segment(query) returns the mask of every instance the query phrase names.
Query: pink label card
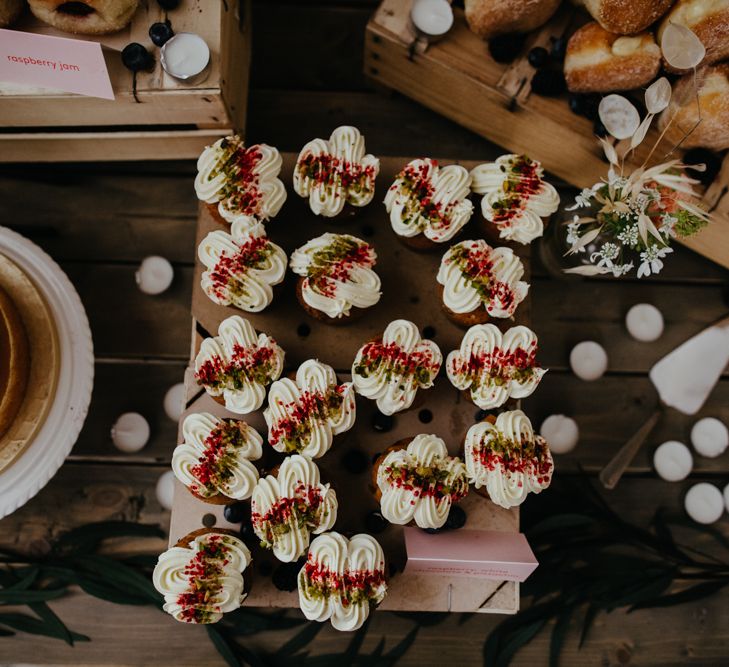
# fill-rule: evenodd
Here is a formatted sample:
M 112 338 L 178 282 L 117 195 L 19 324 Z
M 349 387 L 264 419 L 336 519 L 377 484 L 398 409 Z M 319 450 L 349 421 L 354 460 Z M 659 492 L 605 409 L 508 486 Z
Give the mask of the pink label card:
M 100 43 L 23 32 L 4 29 L 0 29 L 0 81 L 4 81 L 56 89 L 83 95 L 113 100 L 114 95 L 101 48 Z

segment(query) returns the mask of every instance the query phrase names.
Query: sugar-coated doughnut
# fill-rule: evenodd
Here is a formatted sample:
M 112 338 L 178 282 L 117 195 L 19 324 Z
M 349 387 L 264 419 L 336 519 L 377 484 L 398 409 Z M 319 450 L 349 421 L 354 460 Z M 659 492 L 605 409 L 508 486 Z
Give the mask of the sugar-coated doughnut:
M 627 35 L 639 33 L 643 31 L 667 12 L 675 0 L 573 0 L 574 4 L 584 7 L 601 26 L 611 32 Z
M 554 14 L 561 0 L 531 0 L 527 2 L 520 0 L 465 0 L 465 15 L 471 30 L 482 38 L 488 39 L 497 35 L 518 32 L 527 32 L 541 26 Z

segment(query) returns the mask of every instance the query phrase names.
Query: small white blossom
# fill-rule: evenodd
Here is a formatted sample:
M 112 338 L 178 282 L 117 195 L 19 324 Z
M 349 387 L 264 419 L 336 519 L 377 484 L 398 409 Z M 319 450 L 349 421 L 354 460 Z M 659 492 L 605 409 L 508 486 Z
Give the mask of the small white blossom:
M 637 276 L 639 278 L 659 273 L 663 267 L 662 259 L 668 254 L 672 253 L 674 249 L 667 247 L 660 247 L 657 245 L 650 245 L 645 251 L 640 253 L 641 264 L 638 269 Z
M 566 241 L 570 246 L 574 246 L 580 239 L 581 237 L 579 233 L 580 226 L 578 216 L 574 216 L 573 222 L 567 225 L 567 232 Z M 585 247 L 581 247 L 576 251 L 579 253 L 585 252 Z
M 629 262 L 622 265 L 614 265 L 612 271 L 614 277 L 620 277 L 626 274 L 633 269 L 633 263 Z
M 618 234 L 617 239 L 624 245 L 631 247 L 637 245 L 638 241 L 639 234 L 637 225 L 630 225 L 625 228 Z
M 592 200 L 594 193 L 593 189 L 589 188 L 584 188 L 575 198 L 575 204 L 572 206 L 564 209 L 570 211 L 575 210 L 579 208 L 589 208 L 592 204 Z
M 678 221 L 678 218 L 668 213 L 664 213 L 662 217 L 662 223 L 660 231 L 669 237 L 676 238 L 675 226 Z
M 600 254 L 606 259 L 613 260 L 617 258 L 620 252 L 620 247 L 616 244 L 609 242 L 605 242 L 602 246 L 600 250 Z
M 609 242 L 605 242 L 598 251 L 593 252 L 590 256 L 590 261 L 599 268 L 608 270 L 614 273 L 615 265 L 613 260 L 617 259 L 620 253 L 621 249 L 619 245 Z

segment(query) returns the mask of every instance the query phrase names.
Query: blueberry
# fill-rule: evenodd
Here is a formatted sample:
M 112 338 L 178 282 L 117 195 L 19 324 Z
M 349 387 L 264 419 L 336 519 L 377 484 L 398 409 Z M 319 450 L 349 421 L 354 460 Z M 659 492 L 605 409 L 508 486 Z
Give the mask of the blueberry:
M 246 504 L 242 503 L 237 503 L 225 506 L 223 513 L 226 521 L 235 524 L 243 522 L 248 513 Z
M 454 530 L 462 528 L 466 522 L 466 512 L 459 506 L 456 505 L 451 507 L 445 526 L 448 529 Z
M 241 526 L 239 532 L 241 539 L 249 545 L 254 544 L 257 539 L 250 519 L 246 517 Z
M 168 11 L 176 9 L 179 6 L 180 0 L 156 0 L 161 8 Z
M 433 415 L 430 409 L 424 409 L 419 411 L 418 416 L 420 422 L 426 424 L 431 422 L 433 418 Z
M 700 180 L 705 185 L 709 185 L 714 179 L 721 167 L 721 158 L 715 153 L 705 148 L 694 148 L 687 151 L 684 155 L 683 160 L 685 164 L 689 165 L 702 164 L 706 164 L 706 170 L 701 172 L 690 170 L 690 175 Z
M 444 528 L 426 528 L 421 530 L 429 534 L 438 534 L 442 532 L 443 532 Z
M 124 66 L 132 72 L 137 72 L 151 69 L 154 65 L 154 58 L 150 52 L 141 44 L 137 43 L 131 43 L 124 47 L 121 56 Z
M 286 591 L 290 592 L 297 589 L 297 584 L 298 574 L 302 566 L 301 562 L 294 562 L 292 563 L 285 563 L 280 565 L 273 571 L 272 578 L 272 582 L 277 589 L 281 591 Z
M 351 449 L 345 453 L 345 454 L 342 458 L 342 464 L 347 471 L 353 474 L 359 474 L 363 472 L 367 469 L 369 463 L 367 455 L 362 450 L 356 449 Z
M 564 77 L 561 71 L 546 69 L 539 69 L 534 75 L 532 79 L 531 86 L 532 91 L 537 94 L 543 96 L 558 96 L 566 90 L 566 85 Z
M 564 60 L 566 51 L 567 43 L 567 39 L 563 36 L 558 38 L 552 37 L 550 38 L 551 42 L 550 54 L 552 59 L 557 62 L 560 62 Z
M 485 410 L 481 409 L 479 409 L 475 414 L 474 419 L 476 422 L 480 422 L 484 420 L 489 414 L 489 412 Z
M 372 422 L 372 427 L 375 431 L 382 432 L 386 432 L 390 431 L 393 427 L 394 420 L 392 416 L 385 415 L 378 411 L 373 415 Z
M 598 119 L 594 121 L 593 130 L 594 134 L 600 137 L 605 137 L 609 134 L 603 123 Z
M 488 45 L 491 56 L 496 62 L 505 64 L 511 62 L 518 56 L 522 49 L 525 37 L 519 34 L 509 34 L 495 37 L 490 40 Z
M 549 53 L 544 47 L 538 46 L 531 49 L 528 53 L 528 61 L 531 66 L 537 69 L 545 67 L 549 61 Z
M 568 100 L 569 107 L 571 111 L 575 114 L 580 115 L 584 115 L 585 111 L 584 96 L 579 94 L 570 93 Z
M 157 22 L 151 25 L 149 29 L 149 36 L 154 44 L 159 47 L 163 46 L 174 34 L 174 33 L 168 20 L 164 22 Z
M 600 95 L 596 94 L 590 94 L 582 96 L 583 114 L 589 119 L 594 121 L 599 118 L 599 105 L 602 99 Z
M 383 516 L 380 511 L 372 511 L 365 516 L 365 526 L 368 532 L 375 534 L 381 533 L 390 524 Z

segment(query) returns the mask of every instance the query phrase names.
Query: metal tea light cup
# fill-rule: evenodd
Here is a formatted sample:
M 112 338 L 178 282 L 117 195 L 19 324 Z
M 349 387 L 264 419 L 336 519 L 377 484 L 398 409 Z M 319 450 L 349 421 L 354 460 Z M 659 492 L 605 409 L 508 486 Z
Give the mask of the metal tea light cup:
M 160 62 L 165 72 L 177 80 L 189 85 L 196 85 L 206 80 L 210 72 L 211 55 L 209 47 L 198 34 L 182 32 L 176 34 L 163 45 L 160 50 Z
M 453 10 L 447 0 L 413 0 L 409 17 L 411 26 L 419 38 L 425 39 L 429 43 L 433 43 L 442 39 L 452 28 L 454 20 Z

